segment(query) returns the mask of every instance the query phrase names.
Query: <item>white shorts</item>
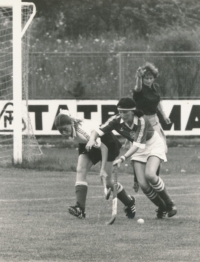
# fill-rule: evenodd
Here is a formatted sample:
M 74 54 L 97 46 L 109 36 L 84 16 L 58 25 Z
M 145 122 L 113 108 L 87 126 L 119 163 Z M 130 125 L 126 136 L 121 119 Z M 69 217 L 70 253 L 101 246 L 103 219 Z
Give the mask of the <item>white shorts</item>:
M 166 137 L 163 130 L 158 118 L 156 114 L 154 115 L 146 115 L 148 119 L 155 131 L 157 131 L 163 140 L 165 144 L 165 152 L 167 153 L 168 150 L 167 145 Z
M 131 157 L 131 160 L 133 160 L 141 162 L 146 163 L 148 159 L 150 156 L 154 156 L 158 157 L 162 161 L 167 162 L 167 160 L 165 152 L 165 144 L 163 140 L 157 132 L 154 132 L 154 134 L 151 139 L 147 141 L 144 149 L 139 148 Z

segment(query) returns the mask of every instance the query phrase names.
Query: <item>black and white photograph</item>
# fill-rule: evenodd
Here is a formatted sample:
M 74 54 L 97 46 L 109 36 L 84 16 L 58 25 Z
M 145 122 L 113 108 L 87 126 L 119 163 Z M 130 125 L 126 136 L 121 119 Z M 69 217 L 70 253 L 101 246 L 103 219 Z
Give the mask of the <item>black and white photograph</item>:
M 200 4 L 199 0 L 19 0 L 0 0 L 0 203 L 0 262 L 199 262 L 200 256 Z

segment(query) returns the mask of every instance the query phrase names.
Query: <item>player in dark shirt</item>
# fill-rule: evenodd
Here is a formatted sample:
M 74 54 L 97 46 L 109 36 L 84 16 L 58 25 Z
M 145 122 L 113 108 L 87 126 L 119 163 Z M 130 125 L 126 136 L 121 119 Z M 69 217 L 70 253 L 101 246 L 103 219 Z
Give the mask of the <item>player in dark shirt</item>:
M 108 132 L 97 141 L 92 148 L 90 152 L 86 151 L 85 147 L 88 141 L 89 141 L 90 135 L 93 129 L 98 127 L 100 125 L 94 121 L 86 119 L 76 119 L 70 116 L 69 110 L 63 110 L 56 118 L 54 123 L 56 127 L 63 136 L 67 139 L 71 138 L 78 142 L 79 152 L 77 167 L 76 181 L 75 186 L 76 198 L 76 202 L 75 206 L 68 207 L 69 213 L 79 218 L 85 218 L 86 214 L 85 211 L 87 191 L 88 187 L 87 178 L 87 174 L 92 166 L 96 164 L 101 161 L 100 177 L 105 180 L 108 188 L 113 186 L 112 175 L 113 162 L 120 153 L 121 144 L 112 132 Z M 124 210 L 128 218 L 134 218 L 136 209 L 135 208 L 135 197 L 128 195 L 122 185 L 118 182 L 117 196 L 120 201 L 124 204 Z
M 136 108 L 140 110 L 146 115 L 154 129 L 156 130 L 163 139 L 166 144 L 166 138 L 164 134 L 164 132 L 160 124 L 159 120 L 157 116 L 157 112 L 159 111 L 163 118 L 166 123 L 169 124 L 171 123 L 170 119 L 167 117 L 163 109 L 159 92 L 158 91 L 159 85 L 154 82 L 155 80 L 158 76 L 158 69 L 152 64 L 147 62 L 144 66 L 140 67 L 139 68 L 136 73 L 136 84 L 133 90 L 133 98 L 136 103 Z M 166 153 L 167 151 L 167 145 L 166 147 Z
M 158 93 L 159 86 L 156 82 L 155 84 L 155 79 L 157 78 L 159 73 L 157 68 L 151 63 L 147 62 L 146 64 L 138 68 L 137 72 L 136 73 L 136 84 L 133 89 L 133 98 L 136 103 L 136 108 L 142 111 L 146 115 L 154 129 L 157 131 L 164 141 L 165 143 L 165 149 L 167 153 L 167 148 L 166 137 L 163 130 L 158 117 L 157 115 L 158 111 L 164 120 L 166 124 L 170 124 L 171 122 L 169 118 L 170 117 L 167 117 L 163 108 L 161 98 L 159 92 Z M 138 185 L 137 184 L 137 180 L 135 179 L 134 187 L 137 189 Z M 160 168 L 159 166 L 157 173 L 158 176 Z
M 133 99 L 128 97 L 126 98 L 121 98 L 118 103 L 117 107 L 119 114 L 112 117 L 104 124 L 92 132 L 90 139 L 85 148 L 89 151 L 95 143 L 96 139 L 113 130 L 117 131 L 121 135 L 129 140 L 132 144 L 131 148 L 122 156 L 118 159 L 114 161 L 114 165 L 120 166 L 120 164 L 130 157 L 140 186 L 145 195 L 158 207 L 157 214 L 157 218 L 163 218 L 168 212 L 168 217 L 172 217 L 177 213 L 177 209 L 167 191 L 164 183 L 162 179 L 155 174 L 159 166 L 162 161 L 167 161 L 165 151 L 165 145 L 162 139 L 159 135 L 153 128 L 148 119 L 141 111 L 136 110 L 136 105 Z

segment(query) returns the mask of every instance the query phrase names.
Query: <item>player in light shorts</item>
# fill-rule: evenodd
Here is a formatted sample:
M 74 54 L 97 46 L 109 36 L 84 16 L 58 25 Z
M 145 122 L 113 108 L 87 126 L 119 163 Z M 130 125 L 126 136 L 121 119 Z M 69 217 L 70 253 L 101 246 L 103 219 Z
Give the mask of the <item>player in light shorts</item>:
M 159 134 L 156 132 L 154 132 L 153 136 L 148 140 L 146 142 L 145 148 L 139 148 L 131 157 L 131 161 L 138 161 L 144 163 L 146 163 L 147 162 L 149 157 L 151 156 L 155 156 L 162 160 L 162 161 L 166 162 L 167 160 L 165 152 L 165 145 L 163 141 L 164 140 L 159 139 Z
M 115 160 L 113 164 L 118 166 L 128 158 L 131 157 L 131 161 L 133 163 L 138 182 L 145 195 L 158 207 L 157 212 L 157 218 L 163 218 L 168 212 L 168 217 L 172 217 L 177 213 L 177 209 L 171 198 L 167 192 L 166 187 L 162 179 L 155 174 L 161 162 L 166 161 L 165 146 L 163 140 L 155 130 L 154 130 L 149 121 L 142 111 L 136 110 L 135 105 L 135 101 L 129 97 L 119 99 L 117 106 L 119 114 L 112 117 L 104 124 L 97 129 L 93 130 L 92 134 L 89 141 L 86 146 L 88 152 L 95 143 L 97 138 L 100 137 L 113 130 L 117 131 L 122 136 L 132 142 L 132 147 L 122 156 L 119 159 Z
M 159 84 L 155 83 L 157 76 L 158 78 L 159 73 L 158 69 L 152 63 L 146 62 L 143 66 L 139 67 L 136 72 L 136 83 L 133 89 L 133 99 L 136 104 L 136 108 L 144 113 L 148 119 L 155 131 L 157 131 L 163 140 L 165 144 L 165 152 L 167 153 L 168 149 L 167 148 L 167 144 L 166 137 L 164 133 L 163 129 L 159 121 L 158 114 L 160 115 L 166 124 L 170 124 L 171 120 L 167 116 L 164 111 L 161 99 L 159 92 Z M 134 177 L 134 188 L 137 193 L 139 186 L 138 185 L 136 177 Z M 157 175 L 159 176 L 160 166 L 157 171 Z
M 136 103 L 136 107 L 137 109 L 142 111 L 147 117 L 153 127 L 159 134 L 163 140 L 165 144 L 165 149 L 167 153 L 167 147 L 166 138 L 158 117 L 157 112 L 161 115 L 163 119 L 166 124 L 170 124 L 171 120 L 167 116 L 163 108 L 161 99 L 158 89 L 159 91 L 159 86 L 155 81 L 159 74 L 158 69 L 152 63 L 146 62 L 143 66 L 139 67 L 136 73 L 136 84 L 133 89 L 133 98 Z
M 121 144 L 111 131 L 103 136 L 96 142 L 89 153 L 85 148 L 85 146 L 89 140 L 91 133 L 93 129 L 98 127 L 99 125 L 93 121 L 85 119 L 82 120 L 71 117 L 69 111 L 63 110 L 56 118 L 54 122 L 56 127 L 63 136 L 67 139 L 72 138 L 78 142 L 79 150 L 75 187 L 76 198 L 76 202 L 75 206 L 69 206 L 69 213 L 79 218 L 85 218 L 86 214 L 85 212 L 87 192 L 88 188 L 87 178 L 87 174 L 92 166 L 101 161 L 101 167 L 100 174 L 101 178 L 106 180 L 107 187 L 113 187 L 112 174 L 113 162 L 119 154 L 121 146 Z M 134 218 L 136 209 L 135 208 L 135 198 L 128 195 L 122 185 L 118 181 L 118 192 L 117 196 L 120 201 L 124 204 L 124 210 L 128 218 Z

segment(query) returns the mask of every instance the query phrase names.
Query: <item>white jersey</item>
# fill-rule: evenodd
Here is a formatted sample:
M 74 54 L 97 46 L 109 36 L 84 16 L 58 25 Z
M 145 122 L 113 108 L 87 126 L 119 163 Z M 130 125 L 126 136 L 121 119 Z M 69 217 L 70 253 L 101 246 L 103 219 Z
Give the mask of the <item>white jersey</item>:
M 99 124 L 97 122 L 85 119 L 84 120 L 78 123 L 74 122 L 73 131 L 73 138 L 77 140 L 78 143 L 82 143 L 86 144 L 89 141 L 91 134 L 92 131 L 97 129 L 99 128 Z M 101 142 L 100 138 L 98 138 L 94 147 L 100 147 L 101 143 Z

